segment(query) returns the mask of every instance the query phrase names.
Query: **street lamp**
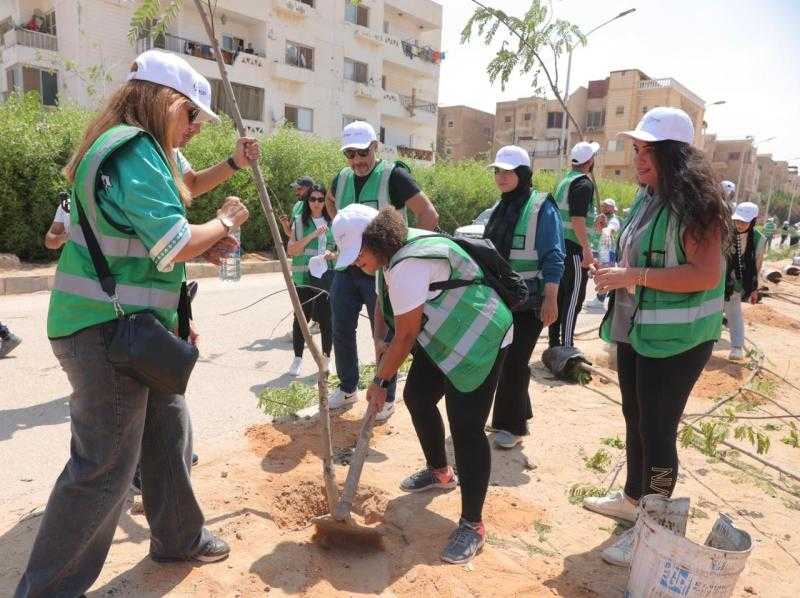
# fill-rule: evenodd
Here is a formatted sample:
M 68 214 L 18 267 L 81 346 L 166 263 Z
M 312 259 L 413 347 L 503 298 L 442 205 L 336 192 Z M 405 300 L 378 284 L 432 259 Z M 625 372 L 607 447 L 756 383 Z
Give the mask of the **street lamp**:
M 736 188 L 734 198 L 734 203 L 738 203 L 738 199 L 743 171 L 744 156 L 745 152 L 743 150 L 740 155 L 740 162 L 738 175 L 736 184 Z M 757 142 L 753 141 L 753 136 L 746 136 L 745 139 L 751 140 L 751 145 L 755 148 L 758 144 L 767 142 L 776 139 L 774 136 L 766 139 L 763 139 Z
M 563 168 L 566 151 L 568 120 L 568 115 L 565 109 L 563 113 L 561 136 L 560 168 Z M 587 37 L 592 33 L 614 21 L 635 12 L 637 8 L 632 8 L 622 12 L 588 31 L 583 37 Z M 566 107 L 569 96 L 569 85 L 571 69 L 573 47 L 569 46 L 568 61 L 565 86 L 563 100 Z

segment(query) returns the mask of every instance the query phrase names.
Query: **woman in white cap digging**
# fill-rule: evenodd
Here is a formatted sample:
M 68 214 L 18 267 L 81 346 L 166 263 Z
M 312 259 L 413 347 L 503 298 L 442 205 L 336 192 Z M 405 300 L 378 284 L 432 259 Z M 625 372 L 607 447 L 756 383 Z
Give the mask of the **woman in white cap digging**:
M 72 213 L 76 216 L 59 261 L 48 314 L 47 331 L 54 352 L 71 384 L 70 411 L 72 440 L 69 460 L 52 491 L 28 563 L 14 596 L 80 596 L 96 581 L 109 549 L 141 454 L 143 504 L 150 530 L 150 555 L 153 560 L 211 562 L 228 557 L 229 546 L 207 530 L 190 481 L 192 446 L 188 409 L 183 396 L 156 392 L 110 365 L 108 343 L 115 333 L 118 307 L 126 314 L 149 312 L 169 331 L 179 326 L 178 306 L 185 277 L 184 262 L 213 248 L 234 249 L 227 233 L 247 220 L 248 211 L 239 198 L 227 197 L 214 219 L 199 225 L 188 224 L 184 203 L 190 198 L 175 161 L 175 151 L 190 124 L 198 118 L 217 119 L 210 107 L 210 84 L 178 55 L 148 50 L 134 61 L 128 81 L 115 93 L 91 123 L 64 173 L 72 185 Z M 116 305 L 102 288 L 78 219 L 94 234 L 116 285 Z
M 754 304 L 758 301 L 758 278 L 766 248 L 766 238 L 755 228 L 759 212 L 758 206 L 750 201 L 738 204 L 732 217 L 735 228 L 731 250 L 728 255 L 724 311 L 730 334 L 730 349 L 729 360 L 740 361 L 744 359 L 744 323 L 742 317 L 741 303 L 747 301 Z
M 599 292 L 611 292 L 610 306 L 601 326 L 601 338 L 617 344 L 618 373 L 626 431 L 627 478 L 623 492 L 583 500 L 586 508 L 612 517 L 635 521 L 637 501 L 646 494 L 672 495 L 678 477 L 677 428 L 691 390 L 710 357 L 721 330 L 724 287 L 723 245 L 730 238 L 731 220 L 720 187 L 704 154 L 692 146 L 694 126 L 684 110 L 661 106 L 647 112 L 634 130 L 620 134 L 633 140 L 635 169 L 641 187 L 618 241 L 618 266 L 598 270 L 595 279 Z M 625 566 L 630 564 L 634 536 L 631 528 L 601 553 L 609 563 Z
M 444 561 L 457 564 L 469 562 L 484 544 L 486 535 L 481 516 L 491 471 L 491 451 L 484 430 L 505 354 L 513 333 L 511 312 L 493 289 L 482 284 L 469 284 L 438 290 L 436 285 L 453 279 L 472 280 L 480 278 L 482 273 L 477 263 L 452 240 L 418 229 L 408 229 L 401 214 L 392 208 L 385 208 L 378 213 L 368 206 L 352 205 L 340 210 L 333 222 L 333 235 L 340 252 L 337 268 L 351 264 L 377 275 L 378 301 L 375 314 L 375 336 L 383 339 L 388 327 L 394 329 L 394 335 L 378 364 L 376 375 L 367 392 L 369 407 L 377 413 L 387 399 L 387 386 L 409 354 L 413 352 L 413 360 L 404 389 L 404 398 L 428 465 L 401 482 L 401 489 L 411 492 L 454 488 L 460 481 L 462 509 L 459 525 L 451 535 L 442 555 Z M 444 425 L 437 404 L 444 395 L 459 479 L 447 461 Z

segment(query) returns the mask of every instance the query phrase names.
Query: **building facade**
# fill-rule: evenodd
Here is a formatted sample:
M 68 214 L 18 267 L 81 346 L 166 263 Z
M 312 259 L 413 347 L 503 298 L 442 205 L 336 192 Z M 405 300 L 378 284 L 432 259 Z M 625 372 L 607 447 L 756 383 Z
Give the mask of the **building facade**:
M 723 140 L 717 139 L 715 144 L 712 161 L 712 165 L 715 172 L 721 179 L 733 181 L 737 185 L 736 201 L 754 201 L 758 199 L 759 180 L 761 172 L 758 166 L 756 151 L 750 138 L 743 139 Z
M 439 157 L 445 159 L 457 160 L 479 158 L 485 158 L 492 150 L 495 121 L 495 115 L 466 106 L 454 106 L 450 107 L 438 107 L 437 150 Z
M 435 151 L 441 39 L 442 6 L 431 0 L 364 0 L 356 7 L 347 0 L 218 0 L 213 24 L 247 129 L 256 134 L 267 134 L 288 121 L 299 129 L 322 137 L 337 138 L 344 124 L 361 118 L 376 126 L 385 154 L 432 160 Z M 229 112 L 216 64 L 199 14 L 190 0 L 164 36 L 144 35 L 132 46 L 127 37 L 134 4 L 125 0 L 8 0 L 0 6 L 0 40 L 2 48 L 0 91 L 39 91 L 44 104 L 55 104 L 60 97 L 93 107 L 124 81 L 134 56 L 151 47 L 179 54 L 212 82 L 214 109 Z
M 635 128 L 642 115 L 655 106 L 673 106 L 681 108 L 688 113 L 695 126 L 695 146 L 703 147 L 704 101 L 673 78 L 652 79 L 637 69 L 612 71 L 605 79 L 590 81 L 586 87 L 581 86 L 570 95 L 567 104 L 571 113 L 583 130 L 585 141 L 600 143 L 601 149 L 596 159 L 595 172 L 602 177 L 634 180 L 632 143 L 617 137 L 617 133 Z M 561 145 L 563 111 L 558 100 L 532 97 L 497 104 L 495 128 L 495 146 L 512 143 L 528 148 L 533 157 L 536 168 L 559 169 L 562 163 L 560 152 L 567 151 L 579 140 L 577 129 L 571 121 L 567 123 L 566 148 Z

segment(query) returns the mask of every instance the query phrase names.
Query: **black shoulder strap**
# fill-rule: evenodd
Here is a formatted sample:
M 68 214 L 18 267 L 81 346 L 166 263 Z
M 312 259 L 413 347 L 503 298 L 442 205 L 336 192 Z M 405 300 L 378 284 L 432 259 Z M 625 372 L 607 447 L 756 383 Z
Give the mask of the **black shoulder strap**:
M 480 280 L 449 279 L 445 281 L 434 282 L 429 285 L 429 290 L 432 291 L 449 290 L 477 284 L 481 282 Z M 451 238 L 445 234 L 435 234 L 421 235 L 413 238 L 408 241 L 408 243 L 412 243 L 419 239 L 434 238 Z
M 76 197 L 74 203 L 78 212 L 79 222 L 84 235 L 91 258 L 101 286 L 104 292 L 114 301 L 116 301 L 116 282 L 111 273 L 106 259 L 101 250 L 96 238 L 93 230 L 89 223 L 81 203 Z

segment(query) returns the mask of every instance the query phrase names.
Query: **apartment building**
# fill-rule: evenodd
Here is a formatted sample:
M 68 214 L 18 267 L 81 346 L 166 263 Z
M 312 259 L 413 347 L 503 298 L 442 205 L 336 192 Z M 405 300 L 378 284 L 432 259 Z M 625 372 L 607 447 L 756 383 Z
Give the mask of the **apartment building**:
M 369 120 L 379 131 L 384 153 L 432 161 L 436 142 L 437 109 L 441 45 L 442 6 L 431 0 L 364 0 L 356 7 L 347 0 L 218 0 L 213 23 L 245 123 L 251 134 L 267 134 L 288 121 L 300 130 L 331 138 L 338 137 L 344 124 L 357 119 Z M 137 53 L 152 48 L 178 53 L 212 82 L 214 109 L 229 112 L 216 64 L 199 15 L 191 1 L 186 1 L 179 17 L 169 27 L 166 35 L 144 35 L 133 48 L 126 38 L 134 4 L 125 0 L 83 0 L 76 2 L 49 0 L 8 0 L 0 6 L 0 39 L 2 46 L 0 89 L 4 94 L 15 89 L 39 92 L 45 104 L 54 104 L 62 97 L 90 106 L 94 105 L 125 80 L 130 63 Z
M 602 148 L 596 160 L 595 172 L 603 177 L 633 179 L 634 173 L 632 166 L 633 153 L 631 142 L 617 138 L 617 133 L 634 128 L 644 113 L 656 106 L 678 106 L 688 113 L 695 126 L 695 144 L 702 148 L 704 104 L 702 99 L 673 78 L 652 79 L 637 68 L 612 72 L 604 79 L 589 81 L 588 85 L 579 87 L 569 98 L 567 104 L 572 114 L 583 130 L 585 140 L 599 143 Z M 562 108 L 557 100 L 532 97 L 497 104 L 495 131 L 495 146 L 513 142 L 529 149 L 534 160 L 535 168 L 558 169 L 561 163 L 559 152 L 563 150 L 560 142 L 563 114 Z M 579 140 L 576 127 L 569 121 L 567 150 Z
M 437 152 L 441 158 L 456 160 L 469 159 L 487 156 L 492 150 L 495 115 L 484 111 L 461 105 L 462 106 L 439 107 L 438 112 L 437 143 Z
M 756 151 L 750 138 L 743 139 L 716 140 L 712 160 L 712 166 L 716 174 L 722 179 L 734 182 L 737 186 L 737 201 L 746 201 L 757 200 L 758 194 L 760 171 L 758 165 Z

